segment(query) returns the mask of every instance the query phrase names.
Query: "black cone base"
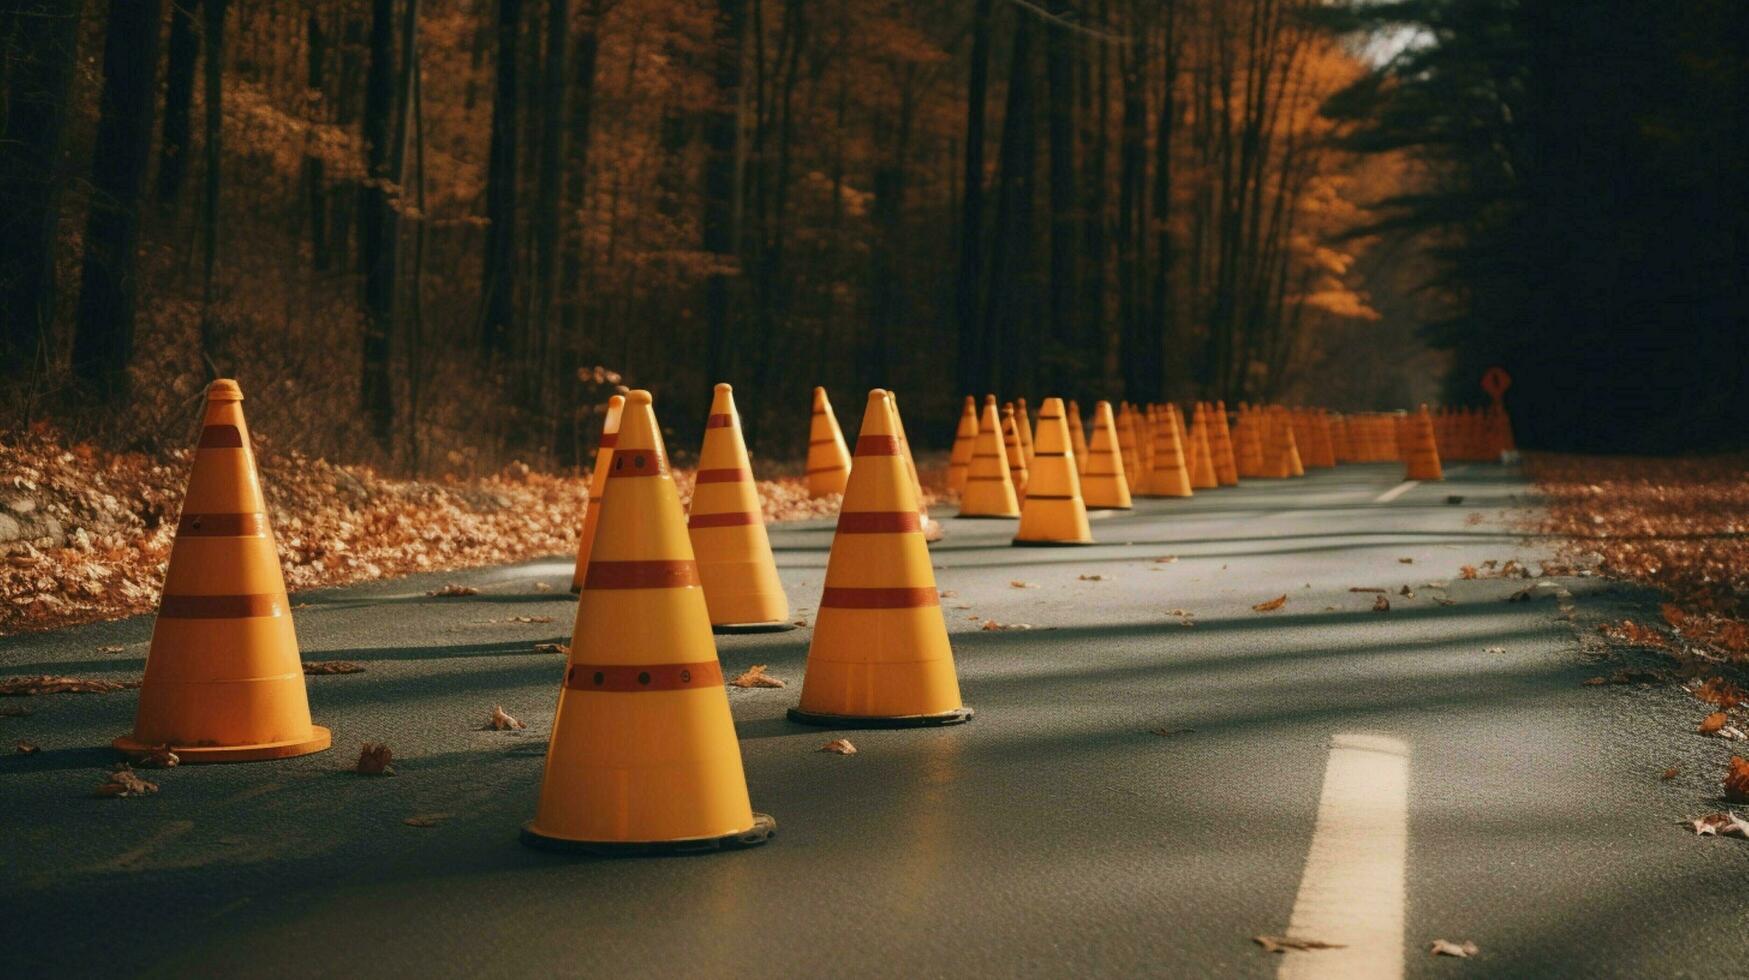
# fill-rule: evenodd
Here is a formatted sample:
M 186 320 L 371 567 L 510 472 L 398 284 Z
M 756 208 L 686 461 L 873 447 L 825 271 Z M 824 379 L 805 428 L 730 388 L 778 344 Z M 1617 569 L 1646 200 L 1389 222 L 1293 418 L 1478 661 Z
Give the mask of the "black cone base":
M 748 830 L 713 838 L 689 839 L 674 841 L 628 842 L 603 842 L 579 841 L 542 836 L 525 825 L 521 833 L 521 840 L 527 846 L 556 853 L 583 854 L 606 857 L 657 856 L 699 854 L 750 848 L 766 843 L 776 832 L 776 822 L 770 815 L 754 812 L 754 824 Z
M 962 707 L 951 711 L 929 715 L 895 716 L 853 716 L 808 712 L 795 708 L 788 709 L 788 719 L 797 723 L 828 728 L 859 729 L 894 729 L 928 727 L 939 727 L 964 723 L 970 720 L 974 714 L 973 708 Z
M 762 623 L 712 624 L 712 633 L 729 635 L 771 633 L 790 631 L 797 628 L 797 624 L 789 621 L 774 621 Z

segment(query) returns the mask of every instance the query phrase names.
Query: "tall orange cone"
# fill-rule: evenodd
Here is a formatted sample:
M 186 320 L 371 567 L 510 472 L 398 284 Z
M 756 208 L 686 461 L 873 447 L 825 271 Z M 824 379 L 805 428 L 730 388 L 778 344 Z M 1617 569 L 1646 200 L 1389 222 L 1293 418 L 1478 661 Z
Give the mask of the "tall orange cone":
M 1406 480 L 1439 481 L 1444 479 L 1432 421 L 1426 405 L 1422 405 L 1418 411 L 1406 419 L 1403 425 L 1404 437 L 1403 457 Z
M 906 468 L 911 480 L 915 496 L 919 503 L 919 512 L 925 535 L 926 541 L 936 541 L 942 537 L 942 526 L 929 516 L 922 489 L 919 475 L 905 431 L 902 416 L 899 411 L 896 393 L 888 389 L 888 404 L 893 416 L 893 422 Z
M 1236 456 L 1224 402 L 1217 401 L 1209 408 L 1211 449 L 1218 483 L 1222 486 L 1236 486 L 1239 480 Z
M 1011 481 L 1017 495 L 1023 502 L 1027 489 L 1029 475 L 1026 450 L 1021 443 L 1019 433 L 1020 429 L 1013 406 L 1009 406 L 1004 408 L 1003 419 L 1003 434 L 1004 448 L 1008 461 Z
M 776 569 L 731 387 L 725 383 L 716 385 L 698 463 L 695 486 L 687 520 L 687 528 L 713 630 L 722 633 L 773 632 L 793 629 L 787 600 Z
M 523 832 L 523 842 L 537 847 L 611 854 L 693 852 L 763 844 L 776 830 L 772 818 L 752 812 L 705 598 L 648 391 L 635 390 L 628 397 L 602 505 L 603 512 L 577 611 L 576 630 L 553 724 L 537 812 Z
M 1093 438 L 1089 451 L 1089 460 L 1083 470 L 1082 481 L 1085 507 L 1101 509 L 1131 509 L 1133 504 L 1118 438 L 1118 430 L 1109 401 L 1100 400 L 1095 406 Z
M 1042 403 L 1032 466 L 1029 472 L 1028 492 L 1023 503 L 1020 524 L 1013 542 L 1016 546 L 1080 545 L 1093 543 L 1067 424 L 1066 411 L 1062 398 L 1050 397 Z
M 806 467 L 810 497 L 817 498 L 844 491 L 850 465 L 850 454 L 824 388 L 816 386 L 814 393 Z
M 1033 425 L 1026 399 L 1022 397 L 1016 397 L 1016 421 L 1019 443 L 1022 449 L 1025 465 L 1030 469 L 1034 453 Z
M 573 594 L 581 591 L 593 540 L 599 519 L 601 496 L 605 489 L 605 484 L 625 400 L 623 396 L 615 394 L 609 398 L 603 420 L 603 428 L 597 446 L 579 541 L 571 588 Z
M 1127 476 L 1132 476 L 1135 482 L 1132 489 L 1139 485 L 1146 477 L 1146 471 L 1141 468 L 1135 413 L 1128 402 L 1124 402 L 1118 412 L 1117 421 L 1117 433 L 1123 468 Z
M 1236 426 L 1233 432 L 1237 474 L 1241 478 L 1257 478 L 1265 475 L 1264 452 L 1261 434 L 1260 413 L 1241 402 Z
M 1191 454 L 1190 460 L 1192 486 L 1194 490 L 1215 489 L 1220 486 L 1213 463 L 1212 452 L 1210 444 L 1208 415 L 1199 404 L 1190 432 Z M 1171 410 L 1176 411 L 1178 406 L 1173 405 Z
M 1081 472 L 1085 472 L 1089 450 L 1081 413 L 1077 402 L 1071 399 L 1068 403 L 1067 420 L 1071 446 L 1075 455 L 1076 465 Z
M 1145 497 L 1189 497 L 1193 493 L 1185 450 L 1174 418 L 1175 408 L 1169 406 L 1166 412 L 1157 413 L 1153 425 L 1153 468 L 1146 473 L 1136 494 Z
M 964 492 L 971 458 L 978 430 L 978 417 L 974 397 L 966 396 L 951 451 L 948 472 L 948 486 L 950 491 L 957 494 Z
M 966 487 L 962 495 L 959 516 L 963 518 L 1016 518 L 1020 513 L 1017 496 L 1012 483 L 994 395 L 987 397 L 980 419 L 978 432 L 969 466 Z
M 962 703 L 932 567 L 918 517 L 918 504 L 902 462 L 886 391 L 872 390 L 857 441 L 856 459 L 834 537 L 799 704 L 787 713 L 793 721 L 824 726 L 889 728 L 955 724 L 973 715 Z
M 332 741 L 329 730 L 312 723 L 293 622 L 241 405 L 243 396 L 235 380 L 218 380 L 209 385 L 203 425 L 183 503 L 146 664 L 133 730 L 112 743 L 118 750 L 139 754 L 167 744 L 185 762 L 242 762 L 290 757 L 326 750 Z

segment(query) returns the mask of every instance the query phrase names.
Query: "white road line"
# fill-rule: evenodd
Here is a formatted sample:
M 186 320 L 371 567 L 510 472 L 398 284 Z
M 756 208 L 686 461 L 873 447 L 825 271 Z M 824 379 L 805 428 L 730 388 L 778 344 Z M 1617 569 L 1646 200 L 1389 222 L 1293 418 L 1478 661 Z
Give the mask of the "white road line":
M 1409 748 L 1403 741 L 1381 736 L 1342 734 L 1333 738 L 1311 846 L 1286 936 L 1338 944 L 1343 948 L 1286 953 L 1278 976 L 1298 980 L 1399 978 L 1403 976 L 1407 797 Z
M 1416 480 L 1409 480 L 1381 494 L 1375 499 L 1374 503 L 1389 503 L 1406 493 L 1418 485 L 1420 481 Z

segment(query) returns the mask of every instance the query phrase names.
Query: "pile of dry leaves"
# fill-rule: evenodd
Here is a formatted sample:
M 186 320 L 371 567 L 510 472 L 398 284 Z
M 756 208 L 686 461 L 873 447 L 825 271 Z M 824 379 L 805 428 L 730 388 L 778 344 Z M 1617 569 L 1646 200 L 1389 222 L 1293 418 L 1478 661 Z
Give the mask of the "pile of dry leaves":
M 1563 556 L 1595 565 L 1605 574 L 1662 588 L 1672 600 L 1664 619 L 1687 640 L 1702 643 L 1721 656 L 1749 664 L 1749 469 L 1749 454 L 1668 458 L 1528 454 L 1525 465 L 1548 503 L 1541 530 L 1562 537 Z
M 488 565 L 572 552 L 588 477 L 543 475 L 517 463 L 488 478 L 415 480 L 390 478 L 370 469 L 264 449 L 258 463 L 287 584 L 292 591 L 410 573 Z M 0 439 L 0 517 L 0 572 L 0 635 L 139 613 L 156 607 L 192 454 L 188 451 L 111 453 L 86 444 L 68 446 L 48 425 L 25 433 Z M 768 521 L 835 514 L 839 498 L 809 499 L 803 478 L 786 477 L 758 484 Z M 683 502 L 690 499 L 693 471 L 676 471 Z

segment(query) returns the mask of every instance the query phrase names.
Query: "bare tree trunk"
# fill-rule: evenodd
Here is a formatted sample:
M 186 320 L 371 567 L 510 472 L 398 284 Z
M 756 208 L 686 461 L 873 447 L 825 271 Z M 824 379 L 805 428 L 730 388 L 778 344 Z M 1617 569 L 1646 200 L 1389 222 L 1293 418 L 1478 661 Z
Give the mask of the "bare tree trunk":
M 703 173 L 704 208 L 701 246 L 723 267 L 736 262 L 736 162 L 740 140 L 738 108 L 742 85 L 742 58 L 745 30 L 746 0 L 717 0 L 713 32 L 715 103 L 703 120 L 706 157 Z M 704 282 L 705 339 L 707 380 L 714 381 L 727 377 L 730 371 L 728 341 L 730 313 L 730 285 L 728 272 L 720 269 L 708 273 Z
M 158 200 L 165 203 L 173 202 L 179 195 L 186 170 L 191 128 L 191 104 L 196 62 L 202 42 L 195 29 L 195 9 L 203 0 L 171 0 L 171 21 L 167 57 L 165 103 L 160 142 L 159 166 L 156 191 Z
M 162 9 L 161 0 L 112 0 L 106 29 L 101 104 L 92 168 L 93 195 L 87 224 L 80 299 L 76 321 L 72 361 L 75 375 L 108 401 L 118 401 L 127 395 L 126 370 L 132 357 L 136 298 L 135 253 L 139 224 L 139 208 L 150 149 Z
M 1156 401 L 1160 394 L 1160 370 L 1156 359 L 1158 350 L 1143 308 L 1141 292 L 1141 245 L 1145 234 L 1144 221 L 1146 161 L 1145 156 L 1146 127 L 1144 93 L 1148 25 L 1143 17 L 1131 19 L 1129 51 L 1120 59 L 1122 93 L 1117 244 L 1117 266 L 1119 313 L 1126 398 L 1142 402 Z
M 1035 68 L 1031 51 L 1034 13 L 1020 9 L 1014 37 L 998 170 L 998 203 L 991 274 L 992 294 L 985 319 L 985 342 L 988 352 L 1000 352 L 998 386 L 1019 393 L 1029 392 L 1033 376 L 1033 362 L 1036 283 L 1034 225 L 1037 152 L 1033 84 Z
M 981 305 L 983 226 L 983 169 L 992 0 L 975 0 L 967 101 L 967 117 L 960 233 L 959 266 L 956 281 L 955 297 L 959 326 L 958 353 L 958 379 L 961 392 L 982 393 L 989 390 L 993 382 L 991 367 L 992 351 L 984 344 Z
M 222 369 L 224 339 L 220 335 L 220 325 L 213 311 L 219 227 L 219 198 L 222 187 L 222 86 L 225 20 L 229 0 L 203 0 L 203 27 L 205 54 L 203 69 L 203 90 L 205 123 L 203 192 L 201 229 L 203 258 L 200 339 L 202 359 L 209 379 L 231 372 Z
M 487 227 L 482 282 L 481 343 L 486 350 L 500 354 L 508 352 L 514 316 L 516 237 L 515 223 L 517 170 L 518 46 L 522 0 L 497 0 L 497 56 L 486 195 Z
M 55 247 L 60 214 L 63 139 L 69 114 L 68 91 L 74 68 L 83 0 L 38 0 L 19 4 L 13 11 L 18 53 L 6 79 L 11 90 L 0 136 L 0 185 L 8 199 L 0 212 L 0 373 L 24 373 L 46 367 L 55 300 Z
M 1048 305 L 1055 371 L 1073 396 L 1086 395 L 1083 366 L 1085 353 L 1076 311 L 1077 275 L 1074 119 L 1074 52 L 1066 16 L 1071 12 L 1067 0 L 1049 0 L 1049 11 L 1059 19 L 1046 22 L 1046 54 L 1050 221 L 1050 247 Z

